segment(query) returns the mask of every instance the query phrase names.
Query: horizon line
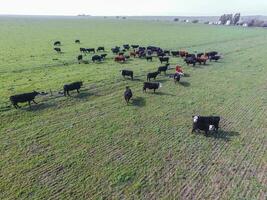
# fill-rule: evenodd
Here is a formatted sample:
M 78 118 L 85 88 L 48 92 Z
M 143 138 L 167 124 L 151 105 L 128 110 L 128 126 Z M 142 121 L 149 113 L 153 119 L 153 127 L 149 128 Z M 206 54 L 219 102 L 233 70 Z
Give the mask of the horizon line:
M 84 16 L 89 17 L 219 17 L 222 15 L 97 15 L 83 14 L 69 15 L 47 14 L 0 14 L 0 16 L 43 16 L 60 17 L 80 17 Z M 241 15 L 241 17 L 258 16 L 267 16 L 267 15 L 257 14 L 251 14 L 249 15 Z M 231 13 L 223 13 L 226 14 L 233 14 Z

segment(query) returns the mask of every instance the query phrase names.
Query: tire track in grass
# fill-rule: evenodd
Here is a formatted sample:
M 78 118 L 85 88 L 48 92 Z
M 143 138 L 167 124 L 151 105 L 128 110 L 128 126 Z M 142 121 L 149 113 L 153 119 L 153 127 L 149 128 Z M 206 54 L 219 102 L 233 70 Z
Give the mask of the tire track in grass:
M 215 155 L 217 151 L 218 152 L 216 149 L 215 153 Z M 226 145 L 225 150 L 227 147 Z M 233 110 L 235 110 L 234 108 Z M 212 155 L 211 157 L 213 157 Z M 182 189 L 182 191 L 183 191 L 183 190 Z
M 242 130 L 245 131 L 245 130 L 246 129 Z M 241 161 L 241 163 L 242 163 L 242 162 Z
M 235 198 L 234 195 L 238 195 L 238 197 L 250 199 L 253 198 L 251 195 L 253 188 L 252 184 L 250 184 L 252 178 L 253 179 L 259 171 L 260 165 L 263 163 L 256 160 L 259 156 L 260 158 L 264 156 L 264 152 L 266 152 L 266 149 L 264 144 L 264 140 L 262 140 L 259 137 L 259 141 L 257 143 L 261 144 L 256 149 L 257 151 L 251 156 L 255 158 L 250 162 L 250 166 L 246 167 L 245 169 L 246 169 L 242 179 L 239 181 L 236 187 L 238 186 L 244 189 L 241 191 L 241 195 L 240 196 L 240 192 L 236 189 L 232 195 L 231 194 L 231 198 Z M 254 163 L 258 163 L 258 165 L 254 165 Z M 257 133 L 258 133 L 262 130 L 258 130 Z M 263 144 L 260 143 L 261 140 L 262 142 Z M 249 196 L 250 194 L 250 198 Z

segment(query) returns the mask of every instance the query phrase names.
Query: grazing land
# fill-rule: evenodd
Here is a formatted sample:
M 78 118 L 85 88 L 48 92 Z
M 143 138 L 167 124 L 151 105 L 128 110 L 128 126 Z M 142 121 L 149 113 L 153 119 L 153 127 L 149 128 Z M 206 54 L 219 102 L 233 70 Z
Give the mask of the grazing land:
M 0 24 L 0 147 L 0 199 L 187 199 L 266 199 L 267 186 L 267 118 L 266 114 L 267 96 L 267 33 L 266 29 L 197 25 L 167 22 L 76 18 L 28 17 L 0 17 Z M 171 67 L 181 64 L 187 76 L 181 78 L 181 84 L 174 84 L 173 80 L 162 74 L 156 79 L 164 85 L 154 95 L 152 91 L 143 94 L 142 89 L 147 73 L 156 71 L 160 64 L 158 59 L 154 58 L 152 62 L 137 58 L 131 59 L 124 64 L 115 63 L 110 49 L 117 45 L 127 44 L 154 45 L 173 50 L 185 49 L 190 52 L 217 51 L 223 54 L 223 59 L 218 62 L 210 62 L 206 65 L 186 66 L 181 58 L 170 58 Z M 218 115 L 222 117 L 219 133 L 211 133 L 208 137 L 203 134 L 191 134 L 193 114 L 208 115 Z M 79 47 L 96 48 L 103 45 L 108 51 L 107 59 L 102 63 L 78 64 Z M 31 110 L 25 102 L 18 111 L 10 106 L 9 96 L 34 90 L 49 94 L 35 98 L 39 105 L 32 105 Z M 71 91 L 71 97 L 65 97 L 57 93 L 63 90 L 63 84 L 82 80 L 84 84 L 80 94 Z M 134 95 L 132 102 L 127 106 L 123 98 L 124 86 L 130 86 Z M 123 79 L 119 71 L 123 69 L 134 70 L 134 80 Z M 58 40 L 62 42 L 62 55 L 53 50 L 53 43 Z M 74 44 L 75 39 L 81 39 L 81 44 Z M 170 69 L 167 74 L 174 73 L 174 69 Z M 84 58 L 89 61 L 93 54 Z

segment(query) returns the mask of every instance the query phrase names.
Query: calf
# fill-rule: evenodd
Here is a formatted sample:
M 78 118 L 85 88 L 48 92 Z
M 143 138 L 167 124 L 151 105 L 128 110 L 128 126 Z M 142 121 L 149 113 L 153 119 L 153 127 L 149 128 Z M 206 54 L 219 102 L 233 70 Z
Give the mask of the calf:
M 126 90 L 124 93 L 124 97 L 127 104 L 127 106 L 129 102 L 133 95 L 131 90 L 127 85 Z
M 189 53 L 186 51 L 181 51 L 179 52 L 181 57 L 187 57 L 185 56 Z
M 107 54 L 101 54 L 102 60 L 104 60 L 106 58 Z
M 194 67 L 196 64 L 196 59 L 191 57 L 187 57 L 189 58 L 185 58 L 184 61 L 185 61 L 187 65 L 192 64 Z
M 86 48 L 80 48 L 80 52 L 82 53 L 86 53 L 87 52 Z
M 73 83 L 64 85 L 63 89 L 64 91 L 64 95 L 65 97 L 67 93 L 68 96 L 70 96 L 69 91 L 76 90 L 77 90 L 77 93 L 79 93 L 79 90 L 83 84 L 83 82 L 75 82 Z
M 205 131 L 205 135 L 206 133 L 207 135 L 208 131 L 214 130 L 218 131 L 219 127 L 220 117 L 218 116 L 207 116 L 209 117 L 201 116 L 192 116 L 193 120 L 193 124 L 192 133 L 195 132 L 197 131 L 195 130 L 200 130 Z
M 153 90 L 154 90 L 154 94 L 156 90 L 162 87 L 162 84 L 161 83 L 157 83 L 145 82 L 143 88 L 143 92 L 146 92 L 146 89 Z
M 216 61 L 216 62 L 221 59 L 221 56 L 217 55 L 213 56 L 211 56 L 209 57 L 210 61 Z
M 58 53 L 61 53 L 61 48 L 57 48 L 59 47 L 53 49 Z
M 202 64 L 202 62 L 205 66 L 208 59 L 208 57 L 202 55 L 201 57 L 197 57 L 196 60 L 196 62 L 199 62 L 197 63 Z
M 117 56 L 114 58 L 115 62 L 125 62 L 126 60 L 127 59 L 123 56 Z
M 90 52 L 95 53 L 95 48 L 87 48 L 86 51 L 88 53 L 92 53 Z
M 12 104 L 16 109 L 21 107 L 17 104 L 19 103 L 28 102 L 30 108 L 31 106 L 31 101 L 35 103 L 36 104 L 37 104 L 34 100 L 36 96 L 40 94 L 40 93 L 35 91 L 31 93 L 17 94 L 19 95 L 10 96 L 10 100 Z
M 130 56 L 135 58 L 136 56 L 136 52 L 130 52 Z
M 169 68 L 169 64 L 164 65 L 166 66 L 160 66 L 158 69 L 158 71 L 161 75 L 161 71 L 162 73 L 163 71 L 166 76 L 166 72 Z
M 151 80 L 149 79 L 154 78 L 155 81 L 156 77 L 161 73 L 158 71 L 156 72 L 148 73 L 147 76 L 147 81 L 151 82 L 149 81 Z
M 130 45 L 128 44 L 124 44 L 123 47 L 124 49 L 129 50 L 130 49 Z
M 79 64 L 83 61 L 83 56 L 82 55 L 78 55 L 77 59 Z
M 199 53 L 198 52 L 197 57 L 200 57 L 204 55 L 204 53 Z
M 171 51 L 172 56 L 177 57 L 181 54 L 180 53 L 179 51 Z
M 61 44 L 61 42 L 60 41 L 56 41 L 55 43 L 54 41 L 54 46 L 60 46 Z
M 179 73 L 175 73 L 177 74 L 173 74 L 175 75 L 173 76 L 175 84 L 178 82 L 180 82 L 181 74 Z
M 196 58 L 196 55 L 194 54 L 188 54 L 184 57 L 188 58 L 191 57 L 192 58 Z
M 170 55 L 170 51 L 168 50 L 164 50 L 164 54 L 168 55 L 169 57 Z
M 146 60 L 149 61 L 151 61 L 152 63 L 152 58 L 153 60 L 152 56 L 146 56 Z
M 97 52 L 101 51 L 105 51 L 105 48 L 103 47 L 98 47 L 97 50 Z
M 205 55 L 209 57 L 209 58 L 213 56 L 215 56 L 219 53 L 215 51 L 212 51 L 205 54 Z
M 159 59 L 162 65 L 163 62 L 169 63 L 169 57 L 159 57 Z
M 132 48 L 135 49 L 139 48 L 139 45 L 131 45 Z
M 101 62 L 103 58 L 103 57 L 98 55 L 94 55 L 92 58 L 93 63 L 94 62 L 98 61 L 96 62 Z
M 127 70 L 122 70 L 121 73 L 122 71 L 122 75 L 125 79 L 125 76 L 127 76 L 131 77 L 132 81 L 133 79 L 133 71 Z
M 113 53 L 114 54 L 118 54 L 120 51 L 120 47 L 114 47 L 116 48 L 112 48 L 111 50 Z

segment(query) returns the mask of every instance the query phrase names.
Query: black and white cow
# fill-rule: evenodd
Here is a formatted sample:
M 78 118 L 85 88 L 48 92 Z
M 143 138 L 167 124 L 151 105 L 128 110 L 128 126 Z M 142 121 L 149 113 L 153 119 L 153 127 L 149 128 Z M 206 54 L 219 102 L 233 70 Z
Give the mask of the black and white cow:
M 197 131 L 198 130 L 205 131 L 205 134 L 207 134 L 209 130 L 210 131 L 214 131 L 212 130 L 218 131 L 219 127 L 220 117 L 218 116 L 192 116 L 193 120 L 193 124 L 192 133 Z

